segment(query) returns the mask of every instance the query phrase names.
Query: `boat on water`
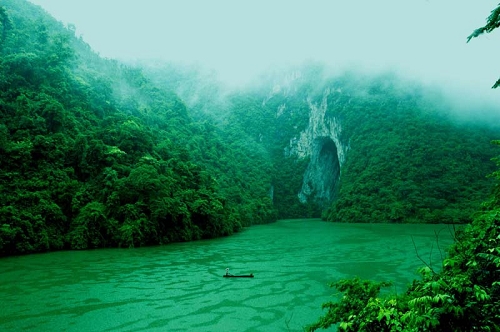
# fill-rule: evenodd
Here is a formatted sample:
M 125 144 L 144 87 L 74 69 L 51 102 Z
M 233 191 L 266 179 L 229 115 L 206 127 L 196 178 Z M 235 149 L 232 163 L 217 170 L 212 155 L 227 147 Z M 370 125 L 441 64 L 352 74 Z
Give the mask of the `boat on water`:
M 238 275 L 226 274 L 222 276 L 225 278 L 254 278 L 254 276 L 252 273 L 248 275 Z
M 226 268 L 226 272 L 225 275 L 222 276 L 225 278 L 252 278 L 254 277 L 253 273 L 252 273 L 248 275 L 233 275 L 230 273 L 229 272 L 229 268 Z

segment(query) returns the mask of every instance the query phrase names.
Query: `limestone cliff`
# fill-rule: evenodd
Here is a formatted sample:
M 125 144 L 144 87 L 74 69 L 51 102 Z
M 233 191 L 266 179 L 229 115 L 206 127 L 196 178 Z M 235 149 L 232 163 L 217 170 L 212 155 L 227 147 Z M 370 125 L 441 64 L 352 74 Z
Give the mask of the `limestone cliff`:
M 347 151 L 349 150 L 348 140 L 342 137 L 342 127 L 340 122 L 336 117 L 326 116 L 328 105 L 328 96 L 332 93 L 342 93 L 339 91 L 326 89 L 320 102 L 318 103 L 308 98 L 307 101 L 309 108 L 309 121 L 308 125 L 298 136 L 291 139 L 289 146 L 285 150 L 286 155 L 295 155 L 300 158 L 309 158 L 309 163 L 303 177 L 302 187 L 298 195 L 300 201 L 304 203 L 311 199 L 322 206 L 325 206 L 332 202 L 335 198 L 342 166 L 345 160 Z

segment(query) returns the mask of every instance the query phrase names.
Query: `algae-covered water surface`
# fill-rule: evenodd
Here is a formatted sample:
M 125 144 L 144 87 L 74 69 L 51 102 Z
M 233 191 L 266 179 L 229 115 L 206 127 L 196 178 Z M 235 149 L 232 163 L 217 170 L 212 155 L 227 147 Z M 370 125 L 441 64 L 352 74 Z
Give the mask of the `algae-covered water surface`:
M 417 277 L 416 270 L 423 265 L 419 257 L 438 268 L 448 245 L 452 243 L 452 230 L 450 226 L 440 225 L 349 224 L 328 223 L 316 220 L 282 220 L 272 224 L 254 226 L 238 234 L 225 238 L 147 248 L 60 252 L 0 259 L 0 331 L 301 331 L 304 326 L 316 320 L 322 313 L 321 304 L 332 299 L 334 291 L 328 285 L 337 279 L 357 276 L 378 281 L 394 280 L 393 291 L 402 292 L 407 284 Z M 227 267 L 234 274 L 254 274 L 254 278 L 228 279 L 222 277 Z

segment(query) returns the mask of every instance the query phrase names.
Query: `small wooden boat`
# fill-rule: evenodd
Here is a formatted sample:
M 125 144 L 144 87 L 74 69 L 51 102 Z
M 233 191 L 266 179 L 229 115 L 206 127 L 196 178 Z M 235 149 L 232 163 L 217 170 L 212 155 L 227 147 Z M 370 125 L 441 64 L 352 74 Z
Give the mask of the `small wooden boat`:
M 250 275 L 234 275 L 228 274 L 222 276 L 225 278 L 252 278 L 255 276 L 251 273 Z

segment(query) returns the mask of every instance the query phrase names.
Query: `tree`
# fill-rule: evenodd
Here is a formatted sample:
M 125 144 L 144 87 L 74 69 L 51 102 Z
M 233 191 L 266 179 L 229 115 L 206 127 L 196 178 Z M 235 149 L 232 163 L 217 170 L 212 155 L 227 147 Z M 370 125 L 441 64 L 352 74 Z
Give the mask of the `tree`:
M 106 208 L 102 203 L 96 202 L 91 202 L 83 207 L 77 217 L 72 221 L 71 230 L 69 233 L 69 241 L 72 249 L 83 249 L 103 247 L 105 246 L 106 238 L 105 239 L 106 232 L 105 228 L 109 222 L 105 212 Z
M 483 26 L 474 30 L 467 38 L 467 42 L 468 42 L 473 38 L 477 37 L 483 34 L 484 33 L 489 33 L 496 29 L 496 28 L 500 27 L 500 3 L 491 13 L 488 17 L 486 21 L 488 22 Z M 492 87 L 492 88 L 496 88 L 500 86 L 500 79 L 498 79 Z
M 2 50 L 2 47 L 7 35 L 7 31 L 11 29 L 12 28 L 12 24 L 8 15 L 3 7 L 0 7 L 0 50 Z

